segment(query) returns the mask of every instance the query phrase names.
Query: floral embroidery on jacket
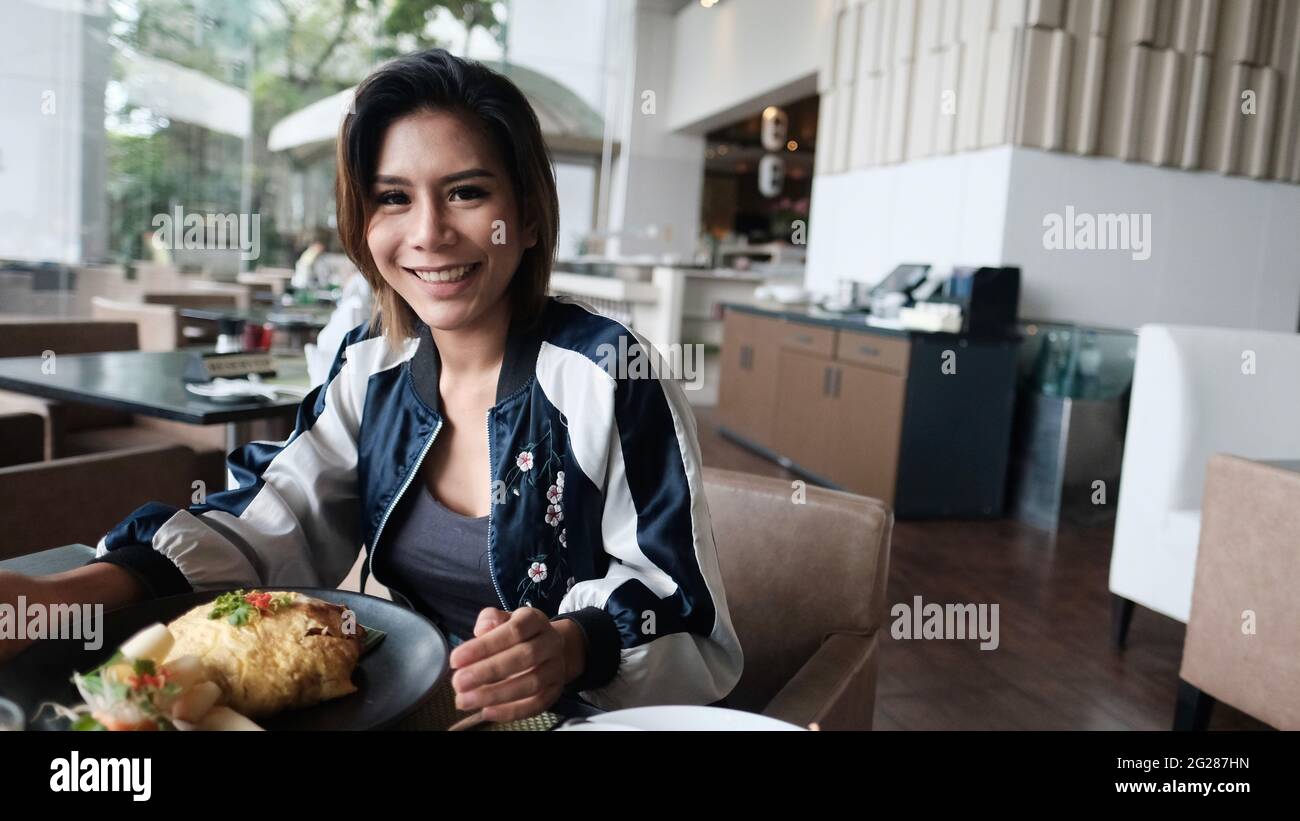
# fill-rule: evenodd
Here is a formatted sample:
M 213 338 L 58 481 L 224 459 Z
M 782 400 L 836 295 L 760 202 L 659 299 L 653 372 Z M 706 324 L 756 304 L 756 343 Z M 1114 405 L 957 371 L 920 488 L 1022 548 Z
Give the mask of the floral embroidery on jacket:
M 530 580 L 534 583 L 539 583 L 545 580 L 547 575 L 547 569 L 545 564 L 541 562 L 533 562 L 529 569 L 528 574 Z
M 536 596 L 549 594 L 557 580 L 566 579 L 567 532 L 560 525 L 564 518 L 563 499 L 565 476 L 562 469 L 564 453 L 557 451 L 553 429 L 548 421 L 546 434 L 538 442 L 526 444 L 516 457 L 514 466 L 505 477 L 505 483 L 515 496 L 521 496 L 521 491 L 541 491 L 545 500 L 543 520 L 550 527 L 552 547 L 527 558 L 527 567 L 517 587 L 518 597 L 517 606 L 530 606 Z

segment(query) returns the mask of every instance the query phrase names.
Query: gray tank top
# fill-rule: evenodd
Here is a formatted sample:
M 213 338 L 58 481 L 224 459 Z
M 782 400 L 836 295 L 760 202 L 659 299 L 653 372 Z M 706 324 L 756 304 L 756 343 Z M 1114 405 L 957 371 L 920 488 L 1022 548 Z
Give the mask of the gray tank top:
M 480 611 L 487 607 L 500 606 L 490 575 L 487 552 L 488 538 L 488 517 L 469 517 L 450 510 L 437 500 L 422 483 L 417 483 L 403 502 L 401 516 L 393 537 L 379 556 L 393 587 L 407 597 L 413 607 L 451 635 L 464 639 L 472 638 L 474 625 Z

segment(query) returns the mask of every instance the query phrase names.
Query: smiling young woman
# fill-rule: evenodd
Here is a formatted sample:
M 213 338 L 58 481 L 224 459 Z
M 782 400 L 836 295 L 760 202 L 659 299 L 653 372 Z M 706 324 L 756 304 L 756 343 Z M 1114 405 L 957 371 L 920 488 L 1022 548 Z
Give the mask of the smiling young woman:
M 361 86 L 340 131 L 336 196 L 339 231 L 345 248 L 376 292 L 376 313 L 385 316 L 392 339 L 409 338 L 417 321 L 454 331 L 490 314 L 508 311 L 522 327 L 534 322 L 543 310 L 558 233 L 558 199 L 549 155 L 536 116 L 521 93 L 503 77 L 435 50 L 392 62 L 371 75 Z M 454 99 L 455 93 L 440 95 L 438 70 L 460 73 L 459 81 L 483 84 Z M 458 266 L 474 266 L 460 281 L 448 281 Z M 497 305 L 508 290 L 510 299 Z
M 203 587 L 338 586 L 365 545 L 366 570 L 402 601 L 438 623 L 456 646 L 451 655 L 457 706 L 499 721 L 532 716 L 567 696 L 606 709 L 652 704 L 716 704 L 735 686 L 744 663 L 726 605 L 705 497 L 694 417 L 679 383 L 608 367 L 607 349 L 637 353 L 646 342 L 623 325 L 574 300 L 546 295 L 558 231 L 558 203 L 550 158 L 535 114 L 515 85 L 482 66 L 433 49 L 386 63 L 359 86 L 338 140 L 337 220 L 344 247 L 376 293 L 374 317 L 344 338 L 325 383 L 304 399 L 293 434 L 283 443 L 252 443 L 231 453 L 227 462 L 239 485 L 181 511 L 156 504 L 139 509 L 99 541 L 96 564 L 64 577 L 16 582 L 0 575 L 0 601 L 26 588 L 58 601 L 94 582 L 114 603 Z

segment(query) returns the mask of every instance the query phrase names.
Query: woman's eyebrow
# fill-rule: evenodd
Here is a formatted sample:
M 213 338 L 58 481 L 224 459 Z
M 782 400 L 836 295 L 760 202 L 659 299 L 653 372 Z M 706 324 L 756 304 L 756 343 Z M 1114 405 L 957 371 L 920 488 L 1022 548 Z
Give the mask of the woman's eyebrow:
M 482 168 L 472 168 L 445 176 L 440 180 L 440 184 L 445 184 L 471 178 L 482 177 L 494 177 L 494 173 Z M 412 186 L 411 182 L 406 178 L 398 176 L 378 174 L 375 178 L 375 183 L 385 185 L 395 185 Z

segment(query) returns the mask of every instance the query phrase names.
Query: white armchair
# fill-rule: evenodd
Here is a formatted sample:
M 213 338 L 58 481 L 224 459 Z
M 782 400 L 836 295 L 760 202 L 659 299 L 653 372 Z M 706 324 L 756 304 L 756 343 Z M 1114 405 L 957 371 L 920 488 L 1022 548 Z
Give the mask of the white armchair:
M 1189 617 L 1200 528 L 1200 513 L 1207 460 L 1212 454 L 1222 452 L 1254 459 L 1300 459 L 1300 335 L 1246 330 L 1148 325 L 1140 329 L 1123 461 L 1109 582 L 1114 608 L 1113 640 L 1123 648 L 1134 603 L 1186 623 Z

